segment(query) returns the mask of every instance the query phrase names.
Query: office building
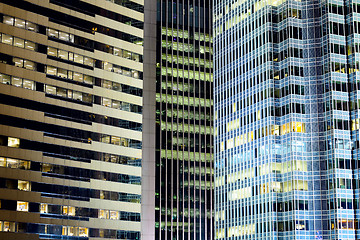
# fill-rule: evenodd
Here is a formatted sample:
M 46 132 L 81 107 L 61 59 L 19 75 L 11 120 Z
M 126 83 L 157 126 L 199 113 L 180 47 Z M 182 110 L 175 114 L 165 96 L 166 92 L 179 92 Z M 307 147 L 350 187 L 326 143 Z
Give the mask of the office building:
M 0 2 L 0 192 L 0 239 L 140 239 L 142 138 L 143 40 L 144 0 L 60 0 L 38 1 L 5 0 Z
M 160 0 L 157 4 L 156 49 L 156 117 L 155 210 L 155 239 L 213 239 L 213 152 L 212 148 L 213 138 L 212 71 L 212 1 L 184 1 L 178 0 L 174 1 Z
M 360 4 L 356 1 L 258 0 L 216 0 L 214 4 L 214 46 L 215 170 L 215 224 L 216 239 L 359 239 L 359 234 L 359 114 L 359 30 Z

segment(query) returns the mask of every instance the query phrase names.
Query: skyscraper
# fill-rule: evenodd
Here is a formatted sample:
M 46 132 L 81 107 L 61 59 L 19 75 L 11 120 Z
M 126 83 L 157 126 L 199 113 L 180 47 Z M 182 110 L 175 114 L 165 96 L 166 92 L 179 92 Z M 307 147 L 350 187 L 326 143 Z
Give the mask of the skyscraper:
M 235 1 L 216 0 L 214 6 L 214 35 L 215 133 L 215 211 L 216 239 L 359 239 L 359 165 L 358 160 L 359 136 L 358 95 L 359 83 L 359 21 L 360 5 L 355 1 L 308 1 L 282 0 L 252 1 L 243 0 Z
M 33 1 L 5 0 L 0 3 L 0 190 L 0 239 L 114 239 L 140 239 L 142 134 L 143 42 L 144 0 L 110 0 L 88 1 L 66 0 Z
M 155 239 L 212 239 L 213 217 L 213 154 L 212 145 L 213 141 L 212 118 L 213 113 L 212 104 L 212 20 L 212 1 L 184 1 L 178 0 L 174 1 L 160 0 L 157 3 L 157 51 L 156 92 L 156 154 L 155 189 L 156 193 L 155 204 Z

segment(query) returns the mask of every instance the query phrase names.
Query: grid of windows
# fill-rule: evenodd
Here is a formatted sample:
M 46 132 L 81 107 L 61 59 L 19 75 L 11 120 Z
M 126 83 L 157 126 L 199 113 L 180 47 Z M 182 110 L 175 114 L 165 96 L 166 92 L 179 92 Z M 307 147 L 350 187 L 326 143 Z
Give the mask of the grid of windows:
M 157 43 L 156 116 L 156 180 L 155 189 L 156 193 L 155 204 L 155 239 L 213 239 L 213 234 L 213 148 L 213 128 L 212 117 L 213 113 L 212 92 L 212 43 L 211 10 L 212 1 L 174 1 L 162 0 L 157 3 Z
M 0 48 L 0 127 L 0 239 L 7 239 L 10 233 L 16 238 L 61 239 L 140 239 L 142 140 L 143 34 L 144 10 L 143 1 L 122 0 L 110 1 L 105 0 L 89 3 L 85 1 L 51 0 L 37 2 L 14 0 L 0 2 Z
M 359 66 L 357 37 L 359 26 L 357 20 L 359 5 L 356 1 L 343 1 L 339 2 L 323 0 L 316 1 L 292 0 L 242 1 L 214 0 L 214 53 L 215 154 L 215 230 L 217 239 L 357 239 L 359 225 L 358 216 L 359 206 L 358 161 L 358 102 L 358 78 Z

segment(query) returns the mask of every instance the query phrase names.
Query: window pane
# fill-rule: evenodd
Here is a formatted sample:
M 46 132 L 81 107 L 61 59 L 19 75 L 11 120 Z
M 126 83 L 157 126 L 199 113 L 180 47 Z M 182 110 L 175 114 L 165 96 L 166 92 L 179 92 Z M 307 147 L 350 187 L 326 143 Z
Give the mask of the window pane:
M 56 95 L 63 97 L 67 97 L 67 93 L 66 89 L 61 88 L 57 87 L 57 91 Z
M 58 71 L 57 76 L 63 78 L 67 78 L 67 70 L 63 69 L 58 69 Z
M 19 38 L 14 37 L 14 46 L 22 48 L 24 48 L 24 40 Z
M 50 57 L 51 56 L 57 57 L 57 49 L 56 48 L 48 47 L 47 49 L 47 53 Z
M 16 86 L 17 87 L 22 87 L 22 79 L 17 77 L 12 77 L 12 85 Z
M 24 67 L 27 69 L 31 70 L 35 70 L 36 66 L 37 65 L 33 62 L 28 60 L 24 60 Z
M 26 211 L 27 213 L 28 209 L 28 202 L 17 201 L 17 211 Z
M 93 61 L 94 63 L 93 59 L 86 57 L 84 57 L 84 64 L 89 66 L 93 66 Z
M 112 89 L 116 91 L 121 91 L 121 84 L 117 83 L 113 83 L 113 85 Z
M 114 55 L 118 56 L 122 56 L 122 50 L 114 47 Z
M 84 75 L 84 82 L 88 84 L 91 84 L 92 86 L 93 82 L 93 77 L 86 75 Z
M 107 62 L 104 62 L 104 70 L 108 71 L 112 71 L 112 64 Z
M 20 139 L 18 138 L 9 137 L 8 140 L 8 147 L 13 147 L 18 148 L 20 144 Z
M 20 19 L 16 18 L 15 19 L 15 26 L 21 28 L 25 28 L 25 20 Z
M 45 91 L 47 94 L 51 94 L 56 95 L 56 87 L 52 86 L 46 85 Z
M 59 31 L 58 33 L 58 31 L 54 29 L 48 28 L 48 36 L 58 38 Z
M 3 34 L 2 35 L 2 43 L 3 43 L 7 44 L 12 45 L 13 41 L 13 37 L 9 35 Z
M 122 74 L 122 70 L 120 66 L 114 65 L 113 66 L 113 72 L 120 74 Z
M 62 50 L 58 50 L 58 56 L 59 58 L 68 60 L 69 58 L 69 56 L 68 51 Z
M 26 22 L 26 29 L 32 31 L 37 32 L 38 30 L 38 29 L 37 25 L 31 22 Z
M 112 82 L 107 80 L 103 80 L 102 87 L 109 89 L 113 88 L 112 87 Z
M 69 41 L 69 34 L 64 32 L 59 32 L 59 39 L 66 41 Z
M 82 93 L 81 92 L 73 91 L 73 99 L 77 100 L 82 101 Z
M 84 63 L 83 60 L 83 56 L 76 54 L 74 54 L 74 62 L 75 62 L 83 64 Z
M 29 41 L 25 41 L 25 49 L 31 50 L 34 51 L 36 50 L 36 44 L 33 42 Z
M 120 109 L 120 102 L 115 100 L 113 100 L 112 103 L 112 108 Z
M 111 105 L 111 99 L 105 98 L 103 98 L 103 104 L 101 105 L 108 107 L 112 106 Z
M 11 77 L 8 75 L 4 74 L 0 74 L 0 82 L 4 84 L 10 85 L 11 84 L 11 80 L 10 82 Z
M 18 180 L 18 189 L 24 191 L 30 191 L 30 183 L 28 181 Z
M 123 57 L 129 59 L 131 58 L 131 52 L 124 50 L 123 51 Z
M 0 157 L 0 167 L 6 167 L 6 158 L 2 157 Z
M 17 58 L 13 58 L 14 63 L 16 67 L 23 67 L 24 60 L 22 59 Z
M 46 68 L 46 74 L 52 75 L 56 75 L 57 73 L 57 68 L 56 67 L 48 66 Z
M 75 72 L 74 72 L 73 76 L 73 80 L 81 82 L 83 82 L 83 74 L 82 74 Z
M 14 25 L 14 18 L 9 16 L 4 16 L 3 19 L 3 23 L 10 25 Z
M 24 88 L 34 90 L 34 82 L 30 80 L 24 79 L 23 82 L 23 86 Z

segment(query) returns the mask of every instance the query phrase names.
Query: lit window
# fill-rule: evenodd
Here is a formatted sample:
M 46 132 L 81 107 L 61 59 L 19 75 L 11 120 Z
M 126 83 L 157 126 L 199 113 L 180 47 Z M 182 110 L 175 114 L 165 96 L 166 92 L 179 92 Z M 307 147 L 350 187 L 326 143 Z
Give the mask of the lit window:
M 58 70 L 57 68 L 57 76 L 63 78 L 68 78 L 67 74 L 67 70 L 59 68 Z
M 120 145 L 120 138 L 118 137 L 112 136 L 111 139 L 111 144 L 118 145 Z
M 69 41 L 70 39 L 70 35 L 67 33 L 63 32 L 59 32 L 59 39 L 66 41 Z
M 57 57 L 57 49 L 50 47 L 48 47 L 47 49 L 47 53 L 50 57 L 51 56 Z
M 3 229 L 3 231 L 6 232 L 14 232 L 15 230 L 15 224 L 11 222 L 4 221 L 3 226 L 4 224 Z
M 22 87 L 22 79 L 17 77 L 12 77 L 12 85 L 16 86 L 17 87 Z
M 115 100 L 113 100 L 112 103 L 112 108 L 120 109 L 120 102 Z
M 10 45 L 12 45 L 13 41 L 13 37 L 9 35 L 3 34 L 2 35 L 2 43 Z
M 63 213 L 64 215 L 75 216 L 75 207 L 69 206 L 63 206 Z
M 3 23 L 10 25 L 14 25 L 14 18 L 9 16 L 3 16 Z
M 99 210 L 99 215 L 97 216 L 101 219 L 108 219 L 109 213 L 109 211 L 107 210 L 101 210 L 103 209 Z
M 46 84 L 45 91 L 48 95 L 49 94 L 56 95 L 56 87 L 47 85 Z
M 77 228 L 75 227 L 68 227 L 68 236 L 77 236 Z
M 80 101 L 84 100 L 82 98 L 82 93 L 81 92 L 73 91 L 73 99 Z
M 81 82 L 83 81 L 83 74 L 82 74 L 75 72 L 74 71 L 73 80 Z
M 25 28 L 25 20 L 20 19 L 16 18 L 15 19 L 15 26 L 21 28 Z
M 122 56 L 122 50 L 114 47 L 114 55 L 118 56 Z
M 6 167 L 6 158 L 2 157 L 0 157 L 0 167 Z
M 52 165 L 51 164 L 43 163 L 42 166 L 41 171 L 44 172 L 52 172 Z
M 20 139 L 18 138 L 9 137 L 8 140 L 8 147 L 12 147 L 19 148 L 20 143 Z
M 111 105 L 111 99 L 105 98 L 103 98 L 102 104 L 103 106 L 110 107 Z
M 52 75 L 56 75 L 57 73 L 57 68 L 55 67 L 47 66 L 46 69 L 46 74 Z
M 86 75 L 84 75 L 84 83 L 91 84 L 93 84 L 93 77 Z
M 29 80 L 25 79 L 23 81 L 23 88 L 30 89 L 30 90 L 34 90 L 34 81 Z
M 79 236 L 82 237 L 88 237 L 88 228 L 83 227 L 79 227 Z
M 38 29 L 36 24 L 30 22 L 26 22 L 26 28 L 27 30 L 37 32 L 37 28 Z
M 123 57 L 129 59 L 131 59 L 131 52 L 124 50 L 123 51 Z
M 0 74 L 0 82 L 4 84 L 10 85 L 11 83 L 11 79 L 10 81 L 11 77 L 8 75 L 4 74 Z
M 31 50 L 34 51 L 36 50 L 36 44 L 34 42 L 26 41 L 25 39 L 25 49 Z
M 54 29 L 48 28 L 48 36 L 58 38 L 59 34 L 59 32 L 58 31 Z
M 80 55 L 76 54 L 74 54 L 74 62 L 80 63 L 83 64 L 84 62 L 84 57 Z
M 28 212 L 28 204 L 29 206 L 28 202 L 18 201 L 17 202 L 17 211 L 23 211 Z
M 24 40 L 19 38 L 14 37 L 14 46 L 22 48 L 24 48 Z
M 40 206 L 40 213 L 48 213 L 48 204 L 44 203 L 41 203 Z
M 58 57 L 62 59 L 69 60 L 69 52 L 64 50 L 58 50 Z
M 111 81 L 103 80 L 102 88 L 103 87 L 104 88 L 111 89 L 112 87 L 112 82 Z
M 94 60 L 90 58 L 86 57 L 84 57 L 84 64 L 89 66 L 93 66 L 93 64 Z
M 36 63 L 33 62 L 28 60 L 24 60 L 24 68 L 27 69 L 31 70 L 35 70 L 36 67 Z
M 18 189 L 24 191 L 30 191 L 30 182 L 28 181 L 18 180 Z
M 110 211 L 110 219 L 114 220 L 118 220 L 119 218 L 119 212 L 117 211 Z
M 104 63 L 104 70 L 109 71 L 113 71 L 113 67 L 111 63 L 105 62 Z

